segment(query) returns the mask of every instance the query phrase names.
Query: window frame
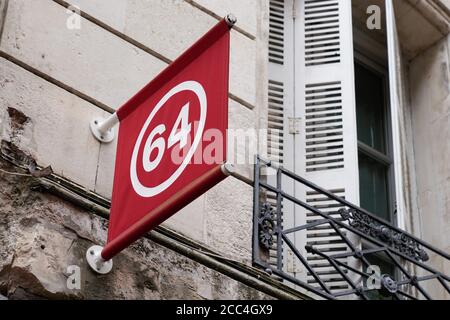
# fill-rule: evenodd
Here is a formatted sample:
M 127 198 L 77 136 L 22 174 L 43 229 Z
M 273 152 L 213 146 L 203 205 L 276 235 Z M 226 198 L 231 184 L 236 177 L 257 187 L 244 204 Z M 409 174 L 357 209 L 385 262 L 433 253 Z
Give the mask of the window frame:
M 361 50 L 361 47 L 355 45 L 354 59 L 356 64 L 358 64 L 382 77 L 383 84 L 384 106 L 384 117 L 385 125 L 384 132 L 386 147 L 386 155 L 360 141 L 357 136 L 358 146 L 358 160 L 359 158 L 359 154 L 362 153 L 377 162 L 387 167 L 388 197 L 388 213 L 390 220 L 387 222 L 395 226 L 397 225 L 396 191 L 395 184 L 395 172 L 394 163 L 393 140 L 391 120 L 392 120 L 390 104 L 389 70 L 387 61 L 382 64 L 379 55 L 371 54 L 365 50 Z M 358 169 L 359 167 L 359 160 L 358 162 Z

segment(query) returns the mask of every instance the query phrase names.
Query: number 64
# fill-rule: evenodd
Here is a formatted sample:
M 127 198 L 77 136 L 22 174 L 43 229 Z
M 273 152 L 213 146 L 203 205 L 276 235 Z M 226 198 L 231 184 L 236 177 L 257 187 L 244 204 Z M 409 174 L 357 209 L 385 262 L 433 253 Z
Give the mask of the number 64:
M 160 164 L 166 148 L 166 141 L 161 135 L 166 131 L 166 127 L 164 124 L 160 124 L 152 130 L 145 143 L 143 155 L 143 167 L 146 172 L 152 172 Z M 180 149 L 183 149 L 186 145 L 188 141 L 188 137 L 192 127 L 190 122 L 189 124 L 189 109 L 190 105 L 188 102 L 181 110 L 168 138 L 167 150 L 180 142 Z M 151 154 L 157 148 L 157 155 L 154 160 L 150 159 Z M 159 138 L 155 139 L 156 136 L 160 136 Z

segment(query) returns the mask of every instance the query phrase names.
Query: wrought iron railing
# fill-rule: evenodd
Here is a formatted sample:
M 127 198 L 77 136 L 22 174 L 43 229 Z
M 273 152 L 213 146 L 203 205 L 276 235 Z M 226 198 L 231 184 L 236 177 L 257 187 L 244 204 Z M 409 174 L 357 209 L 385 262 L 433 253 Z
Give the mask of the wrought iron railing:
M 449 254 L 438 249 L 349 202 L 344 198 L 324 189 L 281 167 L 277 167 L 269 161 L 258 158 L 255 166 L 254 197 L 253 263 L 263 269 L 300 290 L 306 290 L 324 299 L 436 299 L 445 299 L 450 297 L 450 258 Z M 301 199 L 283 189 L 285 181 L 301 186 L 310 200 Z M 268 170 L 272 171 L 271 175 L 266 174 Z

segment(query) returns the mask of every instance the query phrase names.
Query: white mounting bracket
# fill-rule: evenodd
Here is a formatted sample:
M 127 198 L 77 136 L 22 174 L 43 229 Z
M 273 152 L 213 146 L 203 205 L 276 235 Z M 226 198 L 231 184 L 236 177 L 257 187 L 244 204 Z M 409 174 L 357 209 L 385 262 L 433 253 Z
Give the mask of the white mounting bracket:
M 113 266 L 113 262 L 112 259 L 107 261 L 105 260 L 101 257 L 101 253 L 103 249 L 103 247 L 96 245 L 94 245 L 89 248 L 86 253 L 86 259 L 89 265 L 93 271 L 99 274 L 107 274 L 111 271 Z
M 90 128 L 92 133 L 97 140 L 103 143 L 109 143 L 113 141 L 115 137 L 115 134 L 113 128 L 119 121 L 118 116 L 117 118 L 116 112 L 106 119 L 97 118 L 93 119 L 90 123 Z

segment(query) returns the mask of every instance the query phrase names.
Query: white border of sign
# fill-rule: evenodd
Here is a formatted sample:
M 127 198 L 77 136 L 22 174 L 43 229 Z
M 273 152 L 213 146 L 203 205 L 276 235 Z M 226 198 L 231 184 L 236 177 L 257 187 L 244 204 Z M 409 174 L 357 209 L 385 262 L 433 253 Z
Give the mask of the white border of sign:
M 201 140 L 206 122 L 207 110 L 207 100 L 205 91 L 202 85 L 195 81 L 187 81 L 177 85 L 168 92 L 158 103 L 152 111 L 142 128 L 134 147 L 130 167 L 130 176 L 133 187 L 136 193 L 142 197 L 149 198 L 157 195 L 169 188 L 178 178 L 182 173 L 191 160 Z M 153 119 L 158 112 L 172 96 L 183 91 L 191 91 L 195 93 L 199 100 L 200 104 L 200 118 L 197 131 L 192 145 L 182 163 L 172 175 L 168 179 L 157 186 L 153 187 L 145 187 L 140 181 L 138 177 L 136 167 L 138 154 L 144 135 Z

